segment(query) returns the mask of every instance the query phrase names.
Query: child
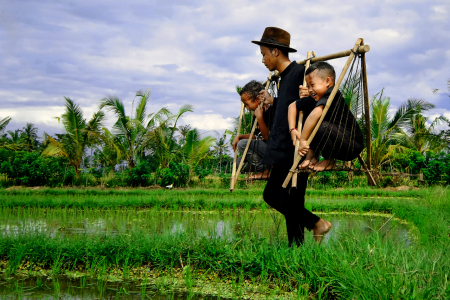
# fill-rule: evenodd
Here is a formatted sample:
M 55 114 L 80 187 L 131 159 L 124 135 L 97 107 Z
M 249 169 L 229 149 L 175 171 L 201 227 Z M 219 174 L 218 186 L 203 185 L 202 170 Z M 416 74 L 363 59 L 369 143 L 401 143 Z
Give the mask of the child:
M 255 171 L 260 173 L 250 177 L 250 179 L 265 179 L 269 177 L 269 171 L 266 166 L 262 163 L 262 159 L 265 153 L 269 134 L 269 130 L 273 117 L 273 109 L 266 104 L 262 109 L 260 106 L 261 99 L 260 101 L 259 93 L 265 88 L 259 81 L 252 80 L 243 87 L 240 92 L 241 100 L 248 110 L 252 111 L 254 115 L 253 120 L 256 118 L 258 121 L 258 128 L 256 129 L 245 159 L 248 163 L 255 166 Z M 236 151 L 236 146 L 242 152 L 245 150 L 250 134 L 244 134 L 242 135 L 237 135 L 232 142 L 233 150 Z M 242 158 L 242 156 L 236 161 L 238 166 Z M 244 171 L 250 171 L 251 167 L 249 165 Z
M 304 169 L 308 167 L 316 171 L 321 171 L 331 169 L 335 166 L 334 159 L 349 161 L 354 159 L 360 154 L 363 149 L 363 135 L 359 126 L 344 100 L 340 91 L 337 92 L 314 138 L 308 147 L 307 140 L 321 117 L 323 110 L 332 91 L 335 83 L 335 72 L 333 67 L 326 62 L 316 62 L 310 66 L 306 72 L 306 81 L 308 85 L 307 92 L 304 87 L 300 86 L 300 97 L 304 97 L 289 105 L 288 119 L 291 135 L 294 145 L 297 139 L 301 141 L 298 151 L 301 156 L 306 156 L 304 161 L 300 164 L 299 168 Z M 303 111 L 305 120 L 301 135 L 296 128 L 296 119 L 297 111 Z M 318 163 L 316 159 L 320 151 L 325 160 Z M 309 94 L 310 98 L 303 98 Z M 312 101 L 311 97 L 316 100 Z

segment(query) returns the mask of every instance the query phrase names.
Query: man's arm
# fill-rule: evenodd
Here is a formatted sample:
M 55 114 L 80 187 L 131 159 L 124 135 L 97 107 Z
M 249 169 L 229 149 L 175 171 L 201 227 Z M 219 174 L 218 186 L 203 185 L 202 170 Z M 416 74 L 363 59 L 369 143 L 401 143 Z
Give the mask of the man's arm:
M 288 114 L 288 118 L 289 128 L 291 136 L 292 142 L 293 140 L 293 144 L 295 147 L 296 140 L 300 138 L 300 134 L 297 129 L 292 130 L 290 129 L 296 128 L 297 124 L 296 126 L 297 109 L 296 102 L 294 102 L 289 105 Z
M 310 147 L 306 144 L 307 140 L 311 134 L 319 120 L 322 114 L 323 110 L 323 105 L 320 105 L 313 109 L 313 110 L 309 115 L 304 124 L 300 138 L 300 141 L 299 152 L 301 156 L 305 155 L 309 148 Z

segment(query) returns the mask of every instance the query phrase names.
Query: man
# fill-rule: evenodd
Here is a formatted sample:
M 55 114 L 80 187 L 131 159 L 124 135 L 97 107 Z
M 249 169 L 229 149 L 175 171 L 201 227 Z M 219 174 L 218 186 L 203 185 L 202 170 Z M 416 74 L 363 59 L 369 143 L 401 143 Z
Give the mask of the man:
M 303 65 L 299 65 L 294 61 L 289 61 L 289 52 L 296 52 L 296 50 L 290 47 L 290 35 L 287 31 L 274 27 L 267 27 L 264 32 L 260 41 L 251 41 L 260 46 L 262 57 L 262 63 L 271 71 L 278 71 L 281 79 L 277 98 L 271 97 L 266 90 L 261 92 L 265 103 L 272 104 L 275 110 L 274 120 L 270 131 L 270 135 L 263 163 L 273 166 L 271 174 L 264 191 L 264 201 L 285 216 L 289 245 L 300 245 L 304 239 L 304 227 L 313 231 L 315 240 L 320 242 L 324 234 L 330 230 L 331 224 L 308 211 L 304 206 L 304 197 L 307 185 L 308 173 L 299 173 L 297 188 L 291 189 L 290 185 L 285 189 L 282 185 L 293 163 L 295 149 L 291 141 L 288 120 L 288 108 L 291 103 L 299 99 L 299 87 L 303 82 L 305 69 Z

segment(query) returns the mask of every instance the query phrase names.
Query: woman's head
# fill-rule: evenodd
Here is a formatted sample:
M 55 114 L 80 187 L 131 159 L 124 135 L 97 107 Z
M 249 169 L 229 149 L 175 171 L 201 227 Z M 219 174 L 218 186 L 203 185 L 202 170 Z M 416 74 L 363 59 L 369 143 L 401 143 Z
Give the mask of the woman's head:
M 255 80 L 253 80 L 249 82 L 241 89 L 240 93 L 241 99 L 241 100 L 244 104 L 248 110 L 254 111 L 257 107 L 259 103 L 257 99 L 260 92 L 264 89 L 263 84 Z

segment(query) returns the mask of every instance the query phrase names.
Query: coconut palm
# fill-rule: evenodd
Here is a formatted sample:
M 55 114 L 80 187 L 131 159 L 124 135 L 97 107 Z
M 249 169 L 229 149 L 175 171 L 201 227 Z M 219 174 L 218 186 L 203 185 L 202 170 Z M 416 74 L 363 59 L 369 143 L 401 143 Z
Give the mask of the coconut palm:
M 210 153 L 210 149 L 215 143 L 216 139 L 210 136 L 203 137 L 202 139 L 201 135 L 195 127 L 193 130 L 189 131 L 186 138 L 186 142 L 182 149 L 183 156 L 186 162 L 190 167 L 190 172 L 189 177 L 190 179 L 196 167 L 208 157 Z
M 159 162 L 160 168 L 167 168 L 171 160 L 173 160 L 178 153 L 180 148 L 173 134 L 177 131 L 177 122 L 185 113 L 194 111 L 192 105 L 187 104 L 182 106 L 176 114 L 172 114 L 167 109 L 166 119 L 153 123 L 153 125 L 149 127 L 144 139 L 143 144 Z M 188 130 L 189 127 L 183 128 Z
M 125 159 L 130 170 L 134 168 L 139 161 L 144 155 L 144 137 L 148 130 L 163 121 L 165 116 L 171 114 L 166 108 L 162 108 L 157 113 L 147 114 L 147 106 L 150 99 L 150 89 L 143 92 L 141 90 L 136 93 L 136 97 L 140 98 L 133 117 L 127 116 L 123 102 L 117 96 L 110 96 L 101 100 L 100 105 L 100 109 L 105 108 L 116 115 L 117 120 L 113 127 L 112 133 L 107 128 L 103 128 L 109 144 L 116 149 L 118 155 L 118 159 Z
M 231 131 L 227 130 L 225 130 L 224 134 L 219 138 L 215 141 L 215 143 L 213 147 L 213 151 L 214 151 L 217 156 L 218 154 L 219 160 L 219 172 L 221 172 L 221 165 L 223 156 L 227 150 L 228 148 L 228 146 L 226 142 L 226 136 L 229 135 L 233 135 L 233 133 Z
M 21 135 L 21 139 L 24 145 L 27 152 L 31 152 L 32 151 L 37 147 L 38 143 L 37 128 L 31 123 L 27 123 L 25 127 L 23 127 Z
M 77 179 L 79 175 L 81 163 L 87 147 L 100 141 L 102 137 L 101 134 L 102 123 L 105 118 L 104 113 L 101 111 L 96 112 L 89 121 L 86 121 L 79 106 L 73 102 L 70 98 L 65 97 L 65 111 L 62 116 L 55 118 L 60 122 L 62 122 L 64 133 L 56 139 L 44 132 L 44 143 L 46 147 L 41 155 L 46 156 L 62 156 L 67 158 L 69 163 L 74 169 Z
M 2 133 L 5 129 L 7 125 L 8 125 L 11 120 L 11 118 L 10 117 L 6 117 L 1 120 L 0 121 L 0 133 Z
M 450 122 L 445 116 L 440 116 L 434 119 L 429 126 L 427 124 L 430 119 L 419 113 L 412 116 L 411 117 L 404 131 L 402 130 L 398 133 L 394 135 L 394 138 L 401 144 L 409 148 L 414 149 L 424 155 L 426 151 L 430 150 L 435 151 L 442 151 L 447 145 L 447 141 L 443 139 L 441 134 L 435 132 L 435 127 L 444 122 Z
M 450 93 L 450 78 L 447 82 L 447 86 Z M 433 89 L 433 93 L 435 94 L 439 92 L 439 89 L 435 88 L 437 89 Z M 444 93 L 447 95 L 450 97 L 450 94 Z
M 178 140 L 178 143 L 181 145 L 185 143 L 186 137 L 189 131 L 193 129 L 191 127 L 188 123 L 188 125 L 180 125 L 177 130 L 180 134 L 180 136 Z
M 387 162 L 396 149 L 403 147 L 396 143 L 396 138 L 409 123 L 412 117 L 416 114 L 430 109 L 435 106 L 421 99 L 409 99 L 398 108 L 394 116 L 390 117 L 389 113 L 390 105 L 390 97 L 383 97 L 383 90 L 374 96 L 371 103 L 371 112 L 372 116 L 371 121 L 371 128 L 372 142 L 371 146 L 372 162 L 372 166 L 376 169 L 380 168 L 385 162 Z

